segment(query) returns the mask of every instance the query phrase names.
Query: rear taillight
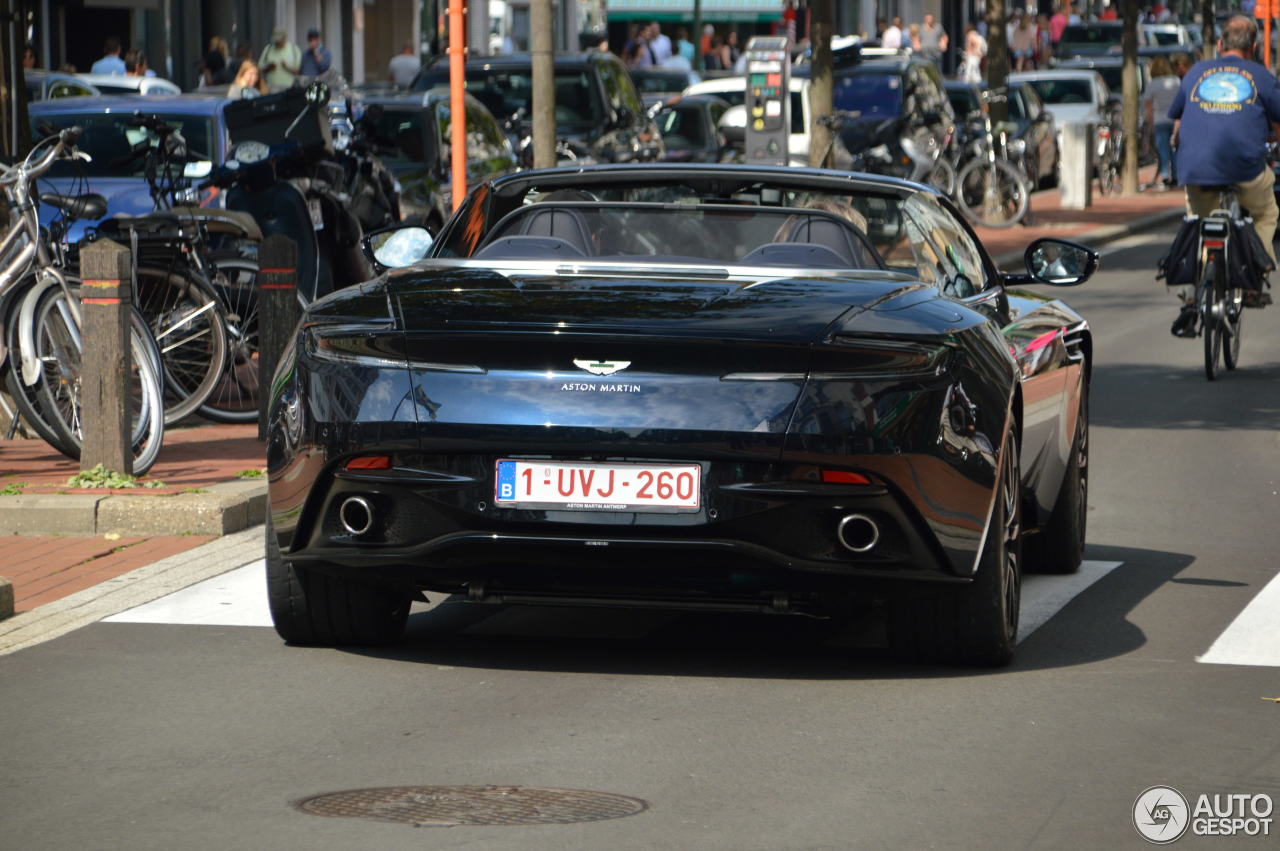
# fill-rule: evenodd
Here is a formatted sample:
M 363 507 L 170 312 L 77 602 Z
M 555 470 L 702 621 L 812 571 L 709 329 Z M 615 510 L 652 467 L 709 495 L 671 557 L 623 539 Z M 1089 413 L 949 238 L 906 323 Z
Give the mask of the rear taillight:
M 390 456 L 381 455 L 370 455 L 368 456 L 358 456 L 347 461 L 344 466 L 344 470 L 351 471 L 384 470 L 390 469 L 392 465 Z
M 821 474 L 823 483 L 843 484 L 866 485 L 872 484 L 871 480 L 866 476 L 862 474 L 849 471 L 823 469 Z

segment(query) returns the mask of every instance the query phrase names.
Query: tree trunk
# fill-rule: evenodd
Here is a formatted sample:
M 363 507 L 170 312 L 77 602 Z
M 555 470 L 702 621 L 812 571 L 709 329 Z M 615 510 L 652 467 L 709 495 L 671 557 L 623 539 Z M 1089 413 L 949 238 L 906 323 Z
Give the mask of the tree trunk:
M 1202 0 L 1201 5 L 1203 52 L 1203 59 L 1209 59 L 1216 57 L 1215 6 L 1214 0 Z
M 531 30 L 532 98 L 532 128 L 533 164 L 535 168 L 550 168 L 556 165 L 555 87 L 554 82 L 554 56 L 552 48 L 552 0 L 531 0 L 530 26 Z
M 810 27 L 812 53 L 813 57 L 809 98 L 811 115 L 809 165 L 819 167 L 829 166 L 832 138 L 831 129 L 818 123 L 819 118 L 830 116 L 833 112 L 833 60 L 831 48 L 831 37 L 834 21 L 834 0 L 812 0 L 810 7 L 811 18 Z
M 1005 0 L 988 0 L 986 13 L 988 50 L 987 55 L 987 87 L 993 92 L 1006 89 L 1009 70 L 1007 42 Z M 1007 98 L 992 98 L 989 107 L 989 114 L 993 125 L 1006 121 L 1008 114 Z
M 1137 0 L 1123 0 L 1123 18 L 1124 26 L 1122 36 L 1123 65 L 1122 72 L 1122 123 L 1124 138 L 1122 177 L 1122 192 L 1129 196 L 1138 193 L 1139 147 L 1139 98 L 1137 74 L 1137 48 L 1138 14 Z

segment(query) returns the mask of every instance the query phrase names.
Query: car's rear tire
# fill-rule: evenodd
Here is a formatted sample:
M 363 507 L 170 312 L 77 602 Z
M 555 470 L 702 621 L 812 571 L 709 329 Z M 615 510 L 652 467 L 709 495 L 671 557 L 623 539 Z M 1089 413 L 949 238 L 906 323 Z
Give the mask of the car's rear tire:
M 284 560 L 269 519 L 266 528 L 266 567 L 268 600 L 274 626 L 280 637 L 290 644 L 332 646 L 355 645 L 381 645 L 397 642 L 402 635 L 411 601 L 409 596 L 383 588 L 356 583 L 316 570 L 292 566 Z
M 1071 451 L 1052 515 L 1041 533 L 1030 538 L 1028 544 L 1034 543 L 1033 552 L 1027 562 L 1030 571 L 1048 574 L 1069 574 L 1077 572 L 1083 560 L 1087 521 L 1088 465 L 1088 383 L 1082 383 L 1078 416 Z
M 900 656 L 915 661 L 997 667 L 1010 663 L 1016 645 L 1021 583 L 1021 516 L 1020 475 L 1016 434 L 1011 426 L 1002 448 L 1000 473 L 992 517 L 976 573 L 971 584 L 921 596 L 907 597 L 894 601 L 889 609 L 889 636 L 892 649 Z

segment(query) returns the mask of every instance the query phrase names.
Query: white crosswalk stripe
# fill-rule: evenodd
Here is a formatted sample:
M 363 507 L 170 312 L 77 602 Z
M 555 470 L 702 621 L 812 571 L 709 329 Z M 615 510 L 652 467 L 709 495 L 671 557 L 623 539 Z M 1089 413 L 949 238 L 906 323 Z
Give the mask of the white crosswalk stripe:
M 1253 599 L 1215 641 L 1206 653 L 1198 658 L 1199 663 L 1280 667 L 1280 574 L 1277 574 Z
M 264 562 L 260 560 L 154 601 L 107 618 L 108 622 L 270 627 L 271 621 L 265 594 Z M 1067 576 L 1028 575 L 1024 578 L 1019 641 L 1023 640 L 1086 589 L 1122 563 L 1118 562 L 1086 561 L 1078 573 Z

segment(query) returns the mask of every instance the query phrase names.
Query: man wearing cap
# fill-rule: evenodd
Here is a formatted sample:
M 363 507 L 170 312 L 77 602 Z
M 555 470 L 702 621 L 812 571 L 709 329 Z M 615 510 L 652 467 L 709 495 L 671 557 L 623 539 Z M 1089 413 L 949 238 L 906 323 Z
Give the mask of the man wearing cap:
M 267 85 L 272 90 L 284 89 L 292 85 L 301 68 L 301 52 L 297 46 L 288 41 L 287 34 L 283 28 L 278 27 L 273 30 L 271 43 L 265 47 L 260 57 L 259 65 Z
M 308 49 L 302 55 L 300 74 L 305 77 L 313 78 L 325 72 L 330 68 L 332 59 L 330 51 L 322 45 L 320 30 L 311 27 L 307 34 Z

